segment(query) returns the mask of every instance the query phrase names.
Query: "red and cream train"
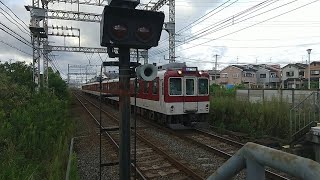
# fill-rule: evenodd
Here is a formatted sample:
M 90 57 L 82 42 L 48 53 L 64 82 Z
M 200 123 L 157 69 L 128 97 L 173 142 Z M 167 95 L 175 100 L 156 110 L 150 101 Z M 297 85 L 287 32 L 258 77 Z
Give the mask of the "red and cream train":
M 160 123 L 165 124 L 174 129 L 186 128 L 198 123 L 205 123 L 209 110 L 209 77 L 208 73 L 200 71 L 195 67 L 186 67 L 184 63 L 172 63 L 158 67 L 157 77 L 152 81 L 138 80 L 137 89 L 137 113 L 146 116 Z M 112 79 L 102 81 L 102 94 L 110 94 L 115 95 L 119 94 L 118 83 L 119 79 Z M 82 85 L 82 90 L 83 92 L 95 95 L 99 95 L 99 81 Z M 130 79 L 131 106 L 134 106 L 134 79 Z M 106 97 L 106 100 L 116 105 L 119 100 L 118 96 Z

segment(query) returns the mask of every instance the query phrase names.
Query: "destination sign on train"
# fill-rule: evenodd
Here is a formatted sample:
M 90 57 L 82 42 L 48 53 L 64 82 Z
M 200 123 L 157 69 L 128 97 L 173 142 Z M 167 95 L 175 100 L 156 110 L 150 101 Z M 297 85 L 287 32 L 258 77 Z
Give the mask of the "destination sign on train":
M 188 71 L 197 71 L 197 68 L 195 67 L 186 67 L 185 70 Z

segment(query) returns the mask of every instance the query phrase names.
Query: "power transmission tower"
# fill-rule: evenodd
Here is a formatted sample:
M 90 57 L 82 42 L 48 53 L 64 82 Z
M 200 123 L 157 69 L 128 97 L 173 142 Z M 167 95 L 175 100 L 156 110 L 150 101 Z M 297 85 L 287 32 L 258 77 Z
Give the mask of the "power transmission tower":
M 169 34 L 169 61 L 170 63 L 175 62 L 175 0 L 169 0 L 169 22 L 165 24 L 167 30 Z
M 50 60 L 48 54 L 53 51 L 81 52 L 90 53 L 107 53 L 107 48 L 81 47 L 80 44 L 80 29 L 71 27 L 65 27 L 65 29 L 61 26 L 52 26 L 52 29 L 72 30 L 76 30 L 79 32 L 79 36 L 70 35 L 62 33 L 63 34 L 55 33 L 48 33 L 48 20 L 51 19 L 67 20 L 100 23 L 101 19 L 101 14 L 97 14 L 84 12 L 80 12 L 80 5 L 103 6 L 108 4 L 107 0 L 64 0 L 41 0 L 42 6 L 40 6 L 40 0 L 32 0 L 32 6 L 24 6 L 29 11 L 31 16 L 30 24 L 30 29 L 32 33 L 33 57 L 33 80 L 36 85 L 35 89 L 39 91 L 40 85 L 40 66 L 41 54 L 43 54 L 43 86 L 47 88 L 48 82 L 48 61 Z M 48 36 L 79 37 L 79 47 L 67 46 L 49 46 Z M 49 9 L 49 3 L 65 3 L 75 4 L 78 6 L 77 11 L 68 11 Z M 148 58 L 146 50 L 139 50 L 139 57 L 144 58 Z M 132 49 L 130 52 L 131 57 L 137 58 L 135 49 Z M 43 21 L 43 26 L 40 26 L 40 21 Z
M 151 9 L 152 11 L 156 11 L 158 10 L 164 5 L 169 2 L 169 22 L 165 23 L 165 27 L 164 28 L 169 34 L 169 61 L 170 63 L 175 62 L 175 24 L 175 0 L 159 0 L 159 1 L 155 3 L 153 7 Z
M 26 9 L 31 12 L 30 13 L 31 16 L 30 21 L 30 26 L 29 26 L 31 33 L 31 37 L 33 52 L 33 60 L 32 64 L 33 68 L 33 81 L 35 84 L 35 90 L 39 92 L 40 86 L 40 70 L 41 50 L 41 42 L 42 40 L 47 38 L 47 36 L 44 26 L 40 27 L 40 21 L 43 21 L 45 18 L 45 13 L 44 9 L 40 8 L 40 4 L 39 0 L 32 0 L 32 6 L 26 6 Z M 45 59 L 48 56 L 44 56 Z

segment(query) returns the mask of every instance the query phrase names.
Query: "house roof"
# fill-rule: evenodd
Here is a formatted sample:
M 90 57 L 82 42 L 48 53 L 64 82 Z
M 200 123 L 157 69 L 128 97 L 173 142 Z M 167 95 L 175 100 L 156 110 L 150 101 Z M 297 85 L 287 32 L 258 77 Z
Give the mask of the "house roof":
M 220 70 L 208 70 L 207 73 L 208 71 L 209 75 L 214 74 L 219 74 L 220 72 Z
M 315 65 L 320 64 L 320 61 L 314 61 L 310 63 L 313 64 L 317 64 Z
M 300 63 L 296 63 L 294 64 L 288 64 L 281 69 L 283 69 L 288 66 L 293 66 L 299 69 L 304 69 L 309 65 Z
M 232 65 L 232 66 L 242 69 L 244 71 L 256 72 L 258 70 L 256 69 L 251 65 Z

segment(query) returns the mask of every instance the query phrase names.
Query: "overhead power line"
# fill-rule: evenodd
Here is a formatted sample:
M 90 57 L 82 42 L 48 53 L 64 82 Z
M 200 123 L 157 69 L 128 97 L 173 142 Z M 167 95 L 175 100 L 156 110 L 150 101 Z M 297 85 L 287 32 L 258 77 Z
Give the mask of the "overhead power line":
M 0 3 L 4 5 L 15 17 L 19 20 L 27 27 L 29 26 L 15 14 L 7 5 L 0 0 Z
M 207 13 L 203 15 L 186 26 L 177 31 L 176 34 L 183 32 L 187 30 L 204 21 L 209 18 L 225 9 L 230 6 L 237 2 L 239 0 L 236 0 L 228 5 L 224 7 L 218 11 L 214 13 L 211 12 L 213 12 L 229 2 L 230 1 L 232 0 L 229 0 L 220 5 L 215 8 Z M 159 44 L 168 39 L 170 38 L 165 38 L 167 39 L 162 40 Z
M 6 16 L 3 12 L 0 12 L 6 19 L 16 26 L 17 26 L 20 31 L 28 35 L 29 36 L 30 36 L 29 32 L 24 29 L 21 28 L 17 23 L 17 21 L 12 18 L 13 20 L 13 21 Z M 1 7 L 0 8 L 1 9 L 5 12 Z M 13 22 L 14 21 L 16 22 Z
M 192 36 L 188 39 L 188 42 L 190 42 L 198 38 L 195 37 L 199 35 L 199 32 L 202 33 L 211 30 L 211 32 L 216 29 L 212 29 L 212 27 L 218 27 L 226 23 L 228 23 L 224 28 L 231 26 L 235 24 L 234 21 L 237 17 L 241 17 L 242 15 L 246 15 L 242 17 L 242 18 L 247 16 L 270 5 L 280 0 L 266 0 L 262 2 L 253 6 L 242 11 L 222 20 L 207 27 L 203 30 L 197 31 L 198 33 Z M 161 52 L 165 52 L 168 50 L 163 51 L 160 50 L 159 49 L 157 54 L 163 53 Z M 180 46 L 186 43 L 185 41 L 184 43 L 178 44 L 174 47 L 176 47 Z M 222 27 L 221 29 L 223 29 Z M 201 37 L 203 37 L 202 35 Z M 192 39 L 193 38 L 195 39 Z
M 246 17 L 253 13 L 266 7 L 266 6 L 263 7 L 252 12 L 251 13 L 239 18 L 238 19 L 238 15 L 233 18 L 226 21 L 226 22 L 230 23 L 220 27 L 219 26 L 223 24 L 215 24 L 208 27 L 204 30 L 200 32 L 198 30 L 198 34 L 195 35 L 186 40 L 187 41 L 189 42 L 200 38 L 210 34 L 234 25 L 245 21 L 249 19 L 251 19 L 269 12 L 280 8 L 288 5 L 292 3 L 298 1 L 296 0 L 295 0 L 288 3 L 284 4 L 281 5 L 258 14 L 256 14 L 247 18 L 243 19 L 240 19 Z M 211 28 L 214 27 L 214 26 L 219 28 L 213 29 Z M 274 3 L 274 2 L 271 3 L 267 5 L 268 6 Z M 241 13 L 240 17 L 242 15 Z
M 265 22 L 273 19 L 286 14 L 296 10 L 304 7 L 313 3 L 317 2 L 319 0 L 317 0 L 306 4 L 293 9 L 280 14 L 267 19 L 254 24 L 246 27 L 227 34 L 219 37 L 217 38 L 209 39 L 209 40 L 199 44 L 197 44 L 193 46 L 186 48 L 182 49 L 181 51 L 192 48 L 197 46 L 201 46 L 202 45 L 213 41 L 214 40 L 221 39 L 219 38 L 225 37 L 232 34 L 239 32 L 254 26 Z M 155 55 L 160 54 L 167 51 L 168 50 L 164 50 L 159 53 L 153 55 Z M 213 31 L 215 32 L 224 28 L 220 28 L 220 29 Z M 181 46 L 183 44 L 179 44 L 175 47 Z M 191 40 L 187 41 L 189 42 L 193 41 Z M 269 11 L 271 11 L 270 9 Z M 262 14 L 261 12 L 260 14 Z M 252 18 L 251 16 L 250 18 Z M 249 19 L 248 17 L 247 19 Z M 193 40 L 195 40 L 194 38 Z
M 228 36 L 244 30 L 252 27 L 265 22 L 276 18 L 289 13 L 302 8 L 309 5 L 314 3 L 320 0 L 316 0 L 314 1 L 313 1 L 309 3 L 303 5 L 293 9 L 277 15 L 267 19 L 254 24 L 240 29 L 232 32 L 225 35 L 223 35 L 217 38 L 211 39 L 207 41 L 190 47 L 182 49 L 182 50 L 180 51 L 185 50 L 198 46 L 208 43 L 214 40 L 220 39 L 220 38 Z
M 0 42 L 10 47 L 19 51 L 32 57 L 32 55 L 18 48 L 17 47 L 7 43 L 1 40 L 0 41 Z
M 16 34 L 15 32 L 10 29 L 8 30 L 12 32 L 15 33 L 13 34 L 11 33 L 9 32 L 5 29 L 1 27 L 0 28 L 0 29 L 4 31 L 5 32 L 19 41 L 26 45 L 30 47 L 32 47 L 30 44 L 30 42 L 23 40 L 22 40 L 18 37 L 14 36 L 16 35 L 13 35 Z M 21 37 L 22 36 L 18 35 L 19 36 Z M 23 37 L 22 39 L 24 39 Z

